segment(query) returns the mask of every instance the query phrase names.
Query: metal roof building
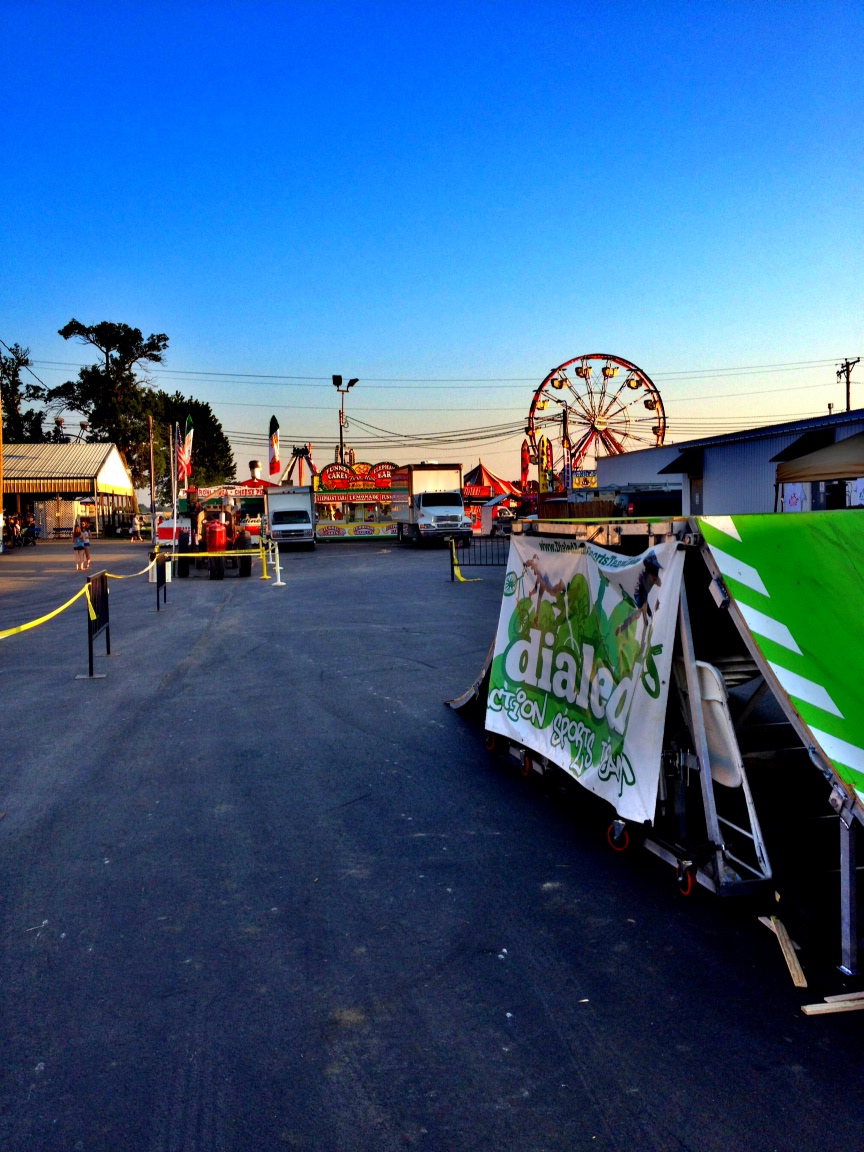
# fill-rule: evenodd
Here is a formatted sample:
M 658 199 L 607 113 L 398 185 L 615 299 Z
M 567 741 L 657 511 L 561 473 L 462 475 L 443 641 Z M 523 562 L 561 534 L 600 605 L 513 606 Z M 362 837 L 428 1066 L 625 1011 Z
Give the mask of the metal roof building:
M 860 409 L 683 442 L 597 460 L 597 488 L 615 487 L 622 489 L 657 486 L 681 487 L 683 515 L 717 515 L 767 513 L 781 509 L 791 487 L 778 472 L 779 466 L 864 432 L 864 410 Z M 794 485 L 796 507 L 811 510 L 845 506 L 846 490 L 842 481 L 826 472 L 824 479 L 809 478 Z
M 137 511 L 137 500 L 129 472 L 116 446 L 108 443 L 8 443 L 3 445 L 2 468 L 4 513 L 19 512 L 32 507 L 46 535 L 63 534 L 71 526 L 70 517 L 74 518 L 76 505 L 86 504 L 98 531 L 126 520 Z M 46 507 L 53 501 L 53 511 Z

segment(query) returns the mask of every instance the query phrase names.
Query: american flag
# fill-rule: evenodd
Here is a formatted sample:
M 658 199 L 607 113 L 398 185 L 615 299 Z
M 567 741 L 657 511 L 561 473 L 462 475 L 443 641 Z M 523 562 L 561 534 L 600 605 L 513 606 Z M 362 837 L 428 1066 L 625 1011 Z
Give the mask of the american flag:
M 187 482 L 191 475 L 193 428 L 191 416 L 186 420 L 185 436 L 181 437 L 179 425 L 177 431 L 177 458 L 178 480 L 181 486 Z

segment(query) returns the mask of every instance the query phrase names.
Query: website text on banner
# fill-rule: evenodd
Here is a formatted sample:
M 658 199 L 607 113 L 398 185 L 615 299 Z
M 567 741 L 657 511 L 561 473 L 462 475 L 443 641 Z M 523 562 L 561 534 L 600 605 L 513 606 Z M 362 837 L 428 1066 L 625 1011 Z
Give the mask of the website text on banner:
M 485 728 L 503 735 L 548 758 L 596 794 L 608 800 L 622 817 L 637 822 L 654 820 L 665 715 L 684 555 L 674 542 L 660 544 L 633 558 L 567 539 L 516 537 L 512 539 L 489 687 Z

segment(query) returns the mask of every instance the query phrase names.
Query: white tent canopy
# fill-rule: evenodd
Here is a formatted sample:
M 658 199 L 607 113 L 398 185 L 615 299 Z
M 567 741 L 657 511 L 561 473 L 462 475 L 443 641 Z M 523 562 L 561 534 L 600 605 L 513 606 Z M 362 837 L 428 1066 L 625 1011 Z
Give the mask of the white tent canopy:
M 836 443 L 799 457 L 778 463 L 776 474 L 777 484 L 800 483 L 819 481 L 853 479 L 864 476 L 864 433 L 858 433 Z

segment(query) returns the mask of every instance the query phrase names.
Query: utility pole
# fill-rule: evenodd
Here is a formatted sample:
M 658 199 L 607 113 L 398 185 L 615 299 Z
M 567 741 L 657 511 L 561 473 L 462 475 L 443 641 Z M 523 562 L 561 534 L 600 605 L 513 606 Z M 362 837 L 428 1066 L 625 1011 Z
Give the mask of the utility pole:
M 153 423 L 152 415 L 148 413 L 149 447 L 150 479 L 151 525 L 151 548 L 155 548 L 157 542 L 156 519 L 155 503 L 154 454 Z
M 846 412 L 851 411 L 851 372 L 853 367 L 859 363 L 860 357 L 851 361 L 847 358 L 836 373 L 838 381 L 845 377 L 846 401 Z

